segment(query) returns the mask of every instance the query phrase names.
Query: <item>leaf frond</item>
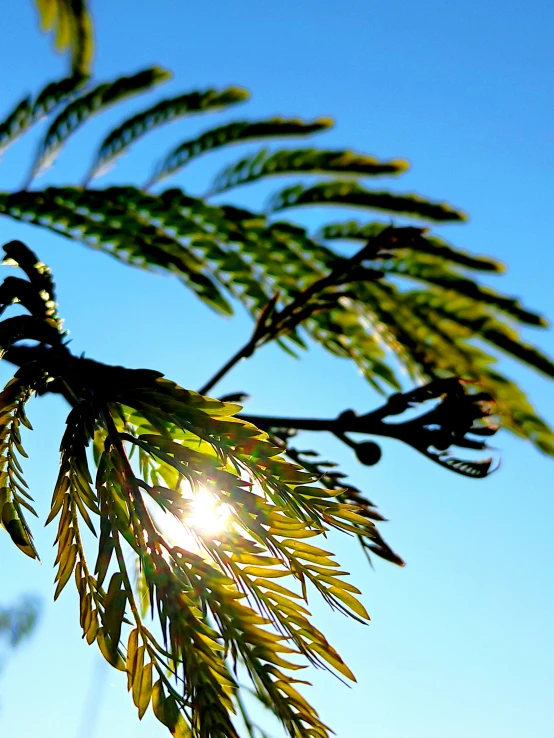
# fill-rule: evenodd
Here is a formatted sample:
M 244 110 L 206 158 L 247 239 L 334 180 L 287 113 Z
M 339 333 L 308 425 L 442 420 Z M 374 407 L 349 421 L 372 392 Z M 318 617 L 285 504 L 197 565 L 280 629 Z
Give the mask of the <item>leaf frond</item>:
M 397 194 L 389 192 L 368 190 L 357 183 L 344 180 L 318 183 L 310 186 L 298 185 L 286 188 L 274 195 L 268 203 L 268 212 L 275 212 L 290 208 L 305 206 L 335 205 L 385 211 L 436 222 L 457 221 L 467 220 L 465 214 L 446 203 L 433 202 L 414 194 Z
M 69 103 L 58 115 L 50 126 L 44 139 L 40 144 L 38 153 L 31 172 L 31 179 L 38 176 L 51 166 L 65 143 L 74 132 L 93 116 L 101 112 L 111 105 L 148 90 L 154 86 L 167 80 L 170 76 L 167 71 L 154 67 L 140 72 L 131 76 L 121 77 L 112 82 L 103 83 Z
M 210 194 L 218 194 L 235 187 L 254 182 L 266 177 L 290 174 L 337 174 L 350 175 L 355 177 L 387 175 L 398 175 L 407 170 L 409 164 L 402 160 L 380 161 L 374 157 L 349 151 L 330 151 L 313 149 L 280 150 L 275 152 L 265 149 L 240 160 L 234 164 L 230 165 L 217 175 L 210 190 Z
M 243 88 L 229 87 L 222 90 L 211 89 L 183 94 L 173 98 L 164 100 L 127 120 L 110 132 L 101 145 L 86 179 L 87 182 L 108 172 L 118 158 L 122 156 L 129 147 L 143 136 L 160 126 L 174 121 L 191 114 L 206 112 L 221 109 L 248 99 L 248 91 Z
M 224 125 L 204 132 L 196 138 L 183 142 L 171 151 L 157 166 L 145 188 L 150 187 L 163 179 L 173 175 L 183 168 L 192 160 L 200 155 L 222 147 L 246 141 L 285 137 L 308 136 L 332 127 L 333 121 L 328 118 L 320 118 L 308 123 L 296 118 L 282 118 L 276 117 L 265 120 L 255 121 L 239 121 Z

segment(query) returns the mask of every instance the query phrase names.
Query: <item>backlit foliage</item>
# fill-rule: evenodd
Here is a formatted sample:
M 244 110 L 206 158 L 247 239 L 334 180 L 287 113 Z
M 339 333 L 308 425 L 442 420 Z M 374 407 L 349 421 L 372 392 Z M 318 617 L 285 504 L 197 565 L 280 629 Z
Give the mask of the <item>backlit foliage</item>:
M 0 322 L 6 359 L 19 364 L 18 342 L 29 338 L 40 342 L 40 350 L 33 349 L 0 396 L 2 456 L 1 523 L 16 545 L 31 558 L 38 558 L 25 513 L 34 512 L 19 458 L 26 455 L 21 444 L 20 425 L 29 426 L 23 407 L 35 394 L 61 392 L 72 406 L 61 443 L 61 464 L 46 524 L 56 524 L 57 564 L 55 600 L 73 577 L 80 597 L 80 621 L 87 643 L 96 642 L 107 661 L 127 674 L 129 689 L 141 718 L 150 704 L 156 716 L 177 736 L 237 736 L 233 721 L 237 700 L 237 664 L 245 672 L 259 698 L 279 717 L 290 736 L 329 736 L 315 711 L 295 689 L 296 671 L 312 663 L 353 679 L 348 667 L 311 621 L 307 605 L 308 593 L 318 593 L 331 607 L 362 622 L 368 619 L 357 589 L 321 542 L 330 528 L 373 538 L 374 525 L 356 502 L 338 500 L 335 492 L 317 484 L 317 476 L 286 460 L 264 431 L 235 416 L 240 407 L 184 390 L 155 371 L 112 367 L 72 356 L 64 342 L 50 272 L 20 241 L 5 245 L 8 264 L 20 266 L 28 278 L 6 278 L 2 310 L 17 300 L 29 312 Z M 193 522 L 194 502 L 198 494 L 209 494 L 229 512 L 224 529 L 207 533 Z M 138 581 L 134 580 L 129 553 L 138 561 Z M 175 521 L 170 536 L 164 520 L 168 515 Z M 87 544 L 83 529 L 89 529 L 94 541 Z
M 19 313 L 0 321 L 0 352 L 17 370 L 0 395 L 0 521 L 17 548 L 38 559 L 28 515 L 36 515 L 23 473 L 22 427 L 30 428 L 25 408 L 34 395 L 59 392 L 71 406 L 61 444 L 61 465 L 47 522 L 56 528 L 56 599 L 72 578 L 79 593 L 82 634 L 116 668 L 124 671 L 140 718 L 148 708 L 176 736 L 202 738 L 238 736 L 236 714 L 245 715 L 240 683 L 245 682 L 294 738 L 325 738 L 330 732 L 297 688 L 296 671 L 312 663 L 350 679 L 351 672 L 312 621 L 306 602 L 316 592 L 334 609 L 362 622 L 368 618 L 352 584 L 324 540 L 331 529 L 354 535 L 367 553 L 403 565 L 374 526 L 383 519 L 373 504 L 318 452 L 291 446 L 296 431 L 329 431 L 352 449 L 360 463 L 374 465 L 382 453 L 374 440 L 352 440 L 351 434 L 394 437 L 448 470 L 476 479 L 488 475 L 492 461 L 460 458 L 458 450 L 482 451 L 499 424 L 554 456 L 554 436 L 519 388 L 495 368 L 499 353 L 514 358 L 552 378 L 554 363 L 518 335 L 520 326 L 545 327 L 544 318 L 478 280 L 503 270 L 497 261 L 464 251 L 429 232 L 428 224 L 464 221 L 465 213 L 447 203 L 366 184 L 373 177 L 399 176 L 409 167 L 403 159 L 383 160 L 359 151 L 277 147 L 274 141 L 306 138 L 331 128 L 332 120 L 272 117 L 204 127 L 158 158 L 144 186 L 93 186 L 149 132 L 190 115 L 225 110 L 248 99 L 242 87 L 196 90 L 154 101 L 122 120 L 103 138 L 94 157 L 83 157 L 84 182 L 39 188 L 35 181 L 61 155 L 64 145 L 90 118 L 166 81 L 170 74 L 157 67 L 97 84 L 88 78 L 93 39 L 84 0 L 36 0 L 44 27 L 55 29 L 58 47 L 72 50 L 72 75 L 17 103 L 0 124 L 0 153 L 45 117 L 51 117 L 23 189 L 0 193 L 0 215 L 48 229 L 133 266 L 176 277 L 218 313 L 229 315 L 241 303 L 253 317 L 253 334 L 238 356 L 247 357 L 273 339 L 289 352 L 298 353 L 314 340 L 332 354 L 352 360 L 373 388 L 383 394 L 393 391 L 382 407 L 365 415 L 349 410 L 330 420 L 267 418 L 242 415 L 235 398 L 210 399 L 213 378 L 201 393 L 183 389 L 155 371 L 109 366 L 71 355 L 58 313 L 50 270 L 21 242 L 7 243 L 5 263 L 19 268 L 25 276 L 8 276 L 0 287 L 0 314 L 17 302 Z M 308 206 L 348 207 L 387 214 L 395 222 L 353 221 L 325 224 L 314 233 L 280 215 Z M 186 165 L 210 152 L 260 141 L 264 149 L 235 157 L 216 176 L 203 197 L 187 179 Z M 238 208 L 229 194 L 234 188 L 286 177 L 263 210 Z M 208 494 L 215 511 L 225 511 L 225 526 L 198 525 L 198 500 Z M 160 190 L 160 182 L 179 176 L 187 186 Z M 420 412 L 406 422 L 386 422 L 406 411 Z
M 209 129 L 175 147 L 157 163 L 145 188 L 126 186 L 100 188 L 65 186 L 0 193 L 0 214 L 42 226 L 138 267 L 174 274 L 215 310 L 229 315 L 239 300 L 255 318 L 277 292 L 282 306 L 299 291 L 326 274 L 344 254 L 333 247 L 334 241 L 363 241 L 386 226 L 378 222 L 348 222 L 325 225 L 315 234 L 289 221 L 277 220 L 271 213 L 310 205 L 349 206 L 427 222 L 454 222 L 466 219 L 463 212 L 445 203 L 431 201 L 418 195 L 371 189 L 360 182 L 374 176 L 399 175 L 408 167 L 404 160 L 381 161 L 374 156 L 339 150 L 265 148 L 226 167 L 214 180 L 210 195 L 202 199 L 176 187 L 158 193 L 151 190 L 162 180 L 176 176 L 189 162 L 214 150 L 250 141 L 310 136 L 332 125 L 328 117 L 306 122 L 296 119 L 272 118 L 256 121 L 242 120 Z M 315 340 L 332 353 L 353 360 L 370 383 L 382 392 L 401 389 L 403 372 L 416 381 L 456 375 L 477 381 L 495 398 L 504 427 L 536 444 L 543 452 L 554 454 L 554 436 L 518 387 L 495 367 L 498 354 L 507 354 L 549 376 L 554 376 L 554 366 L 549 358 L 520 338 L 517 326 L 543 327 L 544 319 L 515 300 L 477 282 L 480 273 L 493 274 L 503 270 L 499 262 L 469 254 L 426 231 L 408 246 L 378 256 L 367 268 L 382 272 L 381 280 L 359 280 L 345 288 L 327 290 L 328 310 L 312 313 L 300 328 L 280 343 L 291 352 L 303 347 L 307 338 Z M 153 69 L 94 86 L 74 78 L 50 85 L 33 100 L 25 98 L 0 126 L 0 145 L 3 149 L 46 114 L 55 114 L 37 154 L 29 183 L 62 152 L 64 144 L 90 116 L 164 81 L 168 75 L 160 69 Z M 117 125 L 100 146 L 85 181 L 98 177 L 129 151 L 135 142 L 160 126 L 192 113 L 222 109 L 245 100 L 246 92 L 239 87 L 220 90 L 195 91 L 158 101 Z M 281 175 L 326 176 L 309 184 L 284 187 L 269 199 L 267 212 L 251 211 L 220 200 L 234 187 Z

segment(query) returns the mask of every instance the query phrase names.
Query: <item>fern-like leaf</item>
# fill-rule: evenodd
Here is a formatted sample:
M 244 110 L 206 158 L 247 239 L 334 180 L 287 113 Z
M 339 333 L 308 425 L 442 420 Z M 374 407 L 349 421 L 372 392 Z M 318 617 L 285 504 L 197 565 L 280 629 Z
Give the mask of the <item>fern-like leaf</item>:
M 234 187 L 253 182 L 269 176 L 301 173 L 320 174 L 343 174 L 358 177 L 362 176 L 397 175 L 407 170 L 409 165 L 403 160 L 380 161 L 374 157 L 347 151 L 329 151 L 314 149 L 280 150 L 273 153 L 267 149 L 262 150 L 243 159 L 227 167 L 217 175 L 210 190 L 210 194 L 218 194 Z
M 3 198 L 0 192 L 0 212 L 8 213 L 15 218 L 39 224 L 72 239 L 81 241 L 92 248 L 100 248 L 118 259 L 143 268 L 157 267 L 174 274 L 187 283 L 198 296 L 218 311 L 230 314 L 231 308 L 214 281 L 207 266 L 179 235 L 163 229 L 156 221 L 158 214 L 164 212 L 165 205 L 162 199 L 132 188 L 112 188 L 103 191 L 74 188 L 49 188 L 40 194 L 28 191 Z M 189 221 L 180 216 L 179 221 L 186 235 L 197 233 L 198 228 L 192 217 L 196 209 L 189 206 Z
M 157 166 L 154 173 L 145 187 L 148 188 L 165 178 L 171 176 L 184 167 L 193 159 L 200 155 L 221 147 L 252 140 L 287 137 L 306 136 L 328 129 L 334 124 L 331 118 L 320 118 L 308 123 L 294 118 L 286 119 L 277 117 L 259 121 L 239 121 L 228 124 L 206 131 L 196 138 L 184 142 L 172 150 Z
M 0 157 L 7 148 L 34 124 L 52 112 L 57 106 L 66 101 L 86 82 L 86 78 L 78 75 L 47 84 L 34 101 L 28 96 L 23 99 L 0 125 Z
M 13 110 L 0 125 L 0 153 L 3 153 L 9 145 L 25 132 L 29 125 L 31 115 L 32 105 L 31 97 L 27 96 L 17 104 Z
M 219 91 L 214 89 L 203 91 L 197 91 L 162 101 L 127 120 L 110 132 L 101 145 L 92 167 L 86 179 L 87 182 L 106 173 L 111 167 L 116 159 L 122 155 L 132 144 L 147 133 L 162 125 L 194 113 L 198 113 L 221 109 L 246 100 L 250 94 L 244 88 L 230 87 Z
M 401 276 L 407 281 L 424 282 L 431 288 L 436 287 L 448 292 L 468 298 L 498 310 L 520 322 L 529 325 L 545 327 L 546 322 L 542 316 L 523 307 L 517 299 L 502 294 L 491 288 L 481 285 L 459 273 L 434 260 L 419 257 L 417 253 L 403 258 L 392 258 L 380 264 L 382 270 L 385 274 Z
M 121 77 L 113 82 L 102 83 L 89 92 L 70 103 L 56 118 L 50 126 L 44 139 L 39 147 L 39 151 L 32 169 L 31 178 L 39 175 L 51 166 L 64 144 L 75 131 L 93 116 L 103 111 L 109 106 L 150 89 L 154 86 L 167 80 L 170 75 L 164 70 L 155 67 L 127 77 Z
M 32 499 L 28 491 L 28 487 L 22 475 L 22 469 L 17 457 L 26 455 L 21 444 L 20 425 L 31 427 L 25 415 L 25 405 L 33 391 L 19 379 L 15 378 L 9 381 L 0 395 L 0 474 L 0 522 L 10 536 L 15 545 L 29 557 L 39 559 L 38 554 L 34 545 L 31 531 L 22 510 L 26 509 L 36 516 L 37 514 L 31 504 Z
M 370 191 L 355 182 L 345 181 L 320 182 L 310 186 L 298 185 L 286 188 L 274 195 L 268 204 L 268 212 L 275 212 L 289 208 L 311 205 L 334 205 L 346 207 L 357 207 L 374 210 L 381 210 L 437 222 L 466 220 L 465 214 L 445 203 L 438 203 L 430 201 L 413 194 L 402 195 L 389 192 Z
M 232 720 L 238 687 L 234 675 L 238 662 L 245 665 L 252 687 L 280 719 L 291 738 L 312 731 L 324 738 L 330 733 L 313 708 L 295 691 L 293 673 L 304 666 L 297 659 L 329 668 L 350 679 L 351 672 L 310 619 L 306 604 L 306 586 L 309 582 L 332 607 L 363 622 L 368 615 L 356 596 L 360 591 L 348 581 L 329 552 L 314 544 L 329 527 L 350 532 L 354 520 L 362 534 L 372 537 L 373 521 L 356 516 L 357 505 L 335 502 L 333 494 L 313 485 L 313 476 L 284 459 L 262 431 L 234 417 L 238 406 L 207 398 L 181 388 L 153 372 L 127 370 L 81 359 L 75 375 L 78 389 L 96 400 L 82 401 L 71 411 L 62 445 L 62 462 L 48 523 L 58 518 L 57 597 L 74 572 L 79 589 L 83 632 L 89 643 L 95 641 L 110 664 L 127 672 L 129 688 L 140 718 L 151 703 L 156 717 L 173 731 L 198 729 L 199 734 L 221 738 L 238 737 Z M 141 615 L 124 556 L 130 548 L 139 559 L 149 600 L 160 629 L 162 644 L 152 634 L 147 616 Z M 230 517 L 225 529 L 206 535 L 194 521 L 196 500 L 205 495 Z M 101 516 L 97 580 L 90 575 L 79 529 L 81 520 L 92 526 L 91 515 Z M 85 448 L 94 434 L 97 451 L 96 491 L 92 490 Z M 301 594 L 274 581 L 287 576 L 300 584 Z M 140 471 L 130 466 L 129 447 L 140 450 Z M 103 584 L 112 557 L 117 567 L 106 588 Z M 70 370 L 64 381 L 72 383 Z

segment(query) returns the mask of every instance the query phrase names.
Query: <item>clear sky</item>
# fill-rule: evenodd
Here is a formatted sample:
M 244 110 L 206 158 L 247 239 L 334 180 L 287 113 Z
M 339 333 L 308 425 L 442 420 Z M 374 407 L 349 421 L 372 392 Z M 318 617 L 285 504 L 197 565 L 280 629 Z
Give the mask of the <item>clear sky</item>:
M 154 63 L 172 69 L 175 78 L 148 101 L 189 90 L 237 83 L 252 90 L 252 101 L 240 109 L 174 124 L 140 142 L 114 172 L 98 183 L 143 181 L 160 154 L 193 132 L 239 116 L 296 115 L 306 118 L 332 114 L 337 127 L 319 139 L 322 145 L 410 159 L 413 169 L 392 187 L 450 201 L 471 214 L 469 225 L 441 227 L 440 232 L 459 246 L 498 257 L 510 266 L 498 285 L 553 318 L 552 174 L 554 170 L 552 4 L 535 0 L 407 3 L 360 0 L 284 2 L 159 0 L 94 0 L 98 40 L 97 77 L 106 80 Z M 359 677 L 352 690 L 318 672 L 310 696 L 340 738 L 547 738 L 554 735 L 553 462 L 523 443 L 501 433 L 502 467 L 485 482 L 461 479 L 392 442 L 384 445 L 384 459 L 376 468 L 359 468 L 350 452 L 329 438 L 317 438 L 319 447 L 342 465 L 391 521 L 383 527 L 387 539 L 409 563 L 403 571 L 378 560 L 371 572 L 353 542 L 340 542 L 340 556 L 363 589 L 372 623 L 364 628 L 315 606 L 317 621 Z M 157 368 L 186 387 L 196 388 L 243 342 L 250 325 L 244 314 L 225 322 L 198 302 L 175 280 L 144 274 L 47 232 L 1 219 L 0 241 L 23 238 L 55 272 L 61 309 L 76 351 L 106 362 Z M 149 715 L 139 724 L 121 675 L 101 665 L 97 652 L 80 641 L 76 597 L 69 586 L 57 603 L 52 603 L 53 528 L 45 529 L 34 526 L 43 566 L 17 553 L 7 536 L 0 536 L 0 597 L 5 603 L 29 591 L 44 598 L 44 614 L 35 637 L 15 655 L 0 679 L 0 736 L 54 738 L 162 738 L 166 731 Z M 314 348 L 299 363 L 270 346 L 226 378 L 217 391 L 250 391 L 252 412 L 332 415 L 350 406 L 364 412 L 379 402 L 353 367 Z M 34 92 L 63 72 L 65 61 L 51 53 L 50 40 L 38 34 L 34 10 L 29 1 L 4 4 L 0 35 L 1 107 L 6 114 L 24 90 Z M 62 402 L 49 398 L 35 401 L 29 413 L 36 432 L 26 434 L 26 474 L 43 520 L 46 516 L 57 468 L 57 452 L 65 415 Z M 75 183 L 86 172 L 95 142 L 127 115 L 146 106 L 146 98 L 110 111 L 74 137 L 43 183 Z M 13 188 L 24 179 L 37 139 L 31 136 L 10 149 L 0 168 L 0 188 Z M 522 381 L 545 415 L 554 423 L 554 386 L 528 371 L 506 364 L 507 371 Z M 195 191 L 225 158 L 214 154 L 174 182 Z M 528 337 L 554 355 L 553 332 L 529 331 Z M 255 190 L 244 190 L 243 202 L 259 203 Z M 0 379 L 7 380 L 10 367 L 3 366 Z

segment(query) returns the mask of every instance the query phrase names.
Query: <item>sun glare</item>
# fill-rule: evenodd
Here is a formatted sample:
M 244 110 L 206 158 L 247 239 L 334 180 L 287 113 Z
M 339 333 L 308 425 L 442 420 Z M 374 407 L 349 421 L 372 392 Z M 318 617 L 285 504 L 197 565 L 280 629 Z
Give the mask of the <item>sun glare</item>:
M 201 537 L 208 537 L 223 533 L 231 527 L 231 508 L 226 504 L 220 502 L 216 496 L 205 487 L 201 487 L 194 493 L 187 490 L 183 496 L 191 498 L 191 504 L 188 512 L 181 521 L 169 512 L 156 516 L 156 523 L 163 536 L 172 544 L 197 553 L 200 549 L 198 538 L 193 534 L 197 533 Z
M 191 512 L 187 517 L 187 524 L 204 534 L 212 535 L 223 532 L 227 528 L 230 521 L 230 507 L 220 502 L 215 495 L 205 488 L 201 487 L 193 498 L 192 508 Z

